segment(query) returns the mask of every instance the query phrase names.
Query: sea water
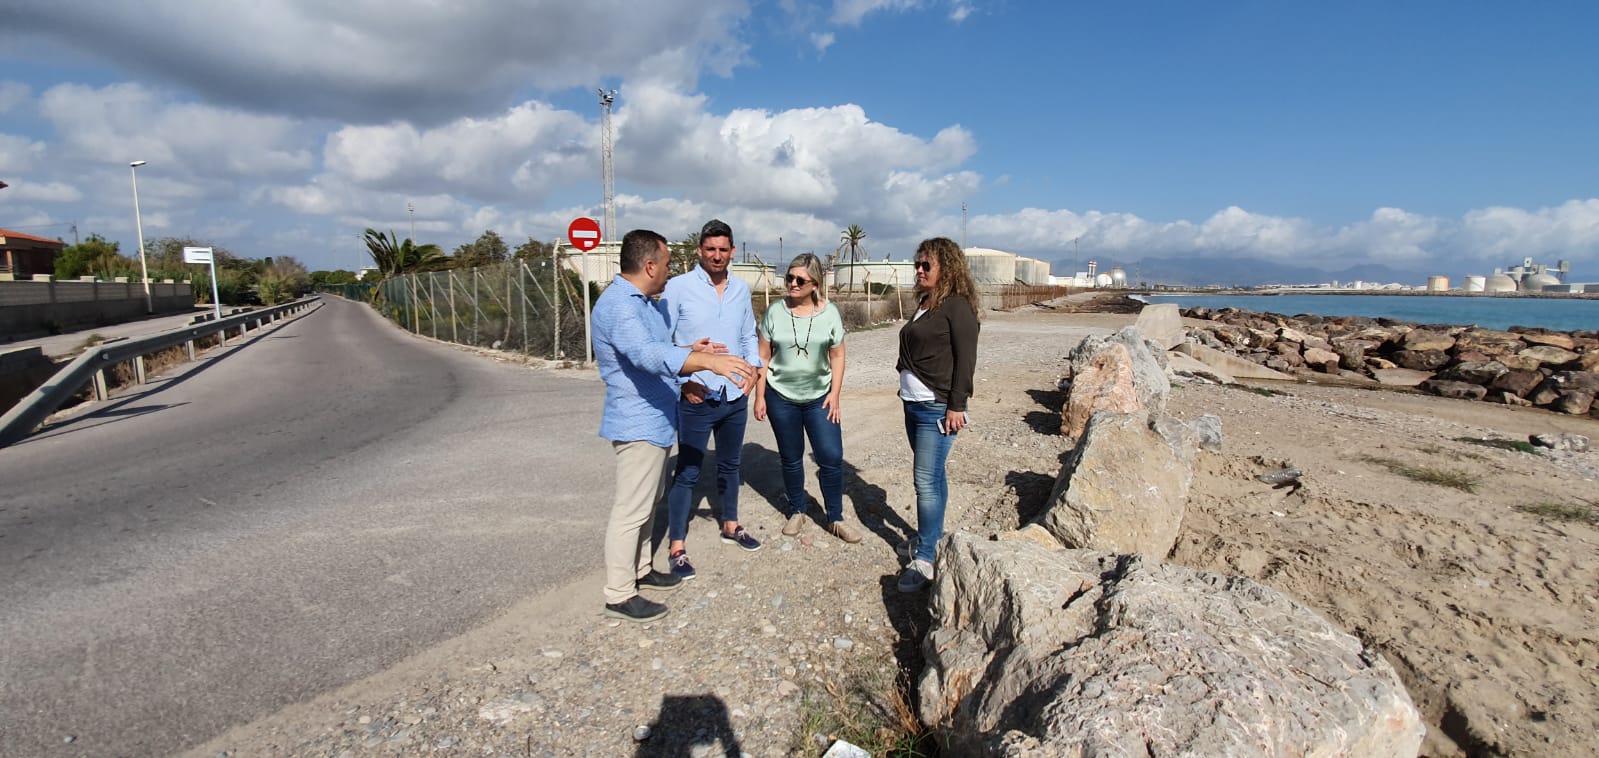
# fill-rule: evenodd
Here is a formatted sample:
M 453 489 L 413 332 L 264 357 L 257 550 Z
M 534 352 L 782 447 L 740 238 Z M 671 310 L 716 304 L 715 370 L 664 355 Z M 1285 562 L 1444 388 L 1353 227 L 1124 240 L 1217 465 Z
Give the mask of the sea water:
M 1599 299 L 1425 295 L 1352 295 L 1330 294 L 1232 295 L 1161 295 L 1145 294 L 1137 297 L 1150 303 L 1174 303 L 1184 309 L 1196 307 L 1219 308 L 1229 307 L 1256 312 L 1268 312 L 1286 315 L 1313 314 L 1324 316 L 1358 316 L 1393 319 L 1424 324 L 1471 325 L 1500 330 L 1513 326 L 1539 327 L 1559 331 L 1599 330 Z

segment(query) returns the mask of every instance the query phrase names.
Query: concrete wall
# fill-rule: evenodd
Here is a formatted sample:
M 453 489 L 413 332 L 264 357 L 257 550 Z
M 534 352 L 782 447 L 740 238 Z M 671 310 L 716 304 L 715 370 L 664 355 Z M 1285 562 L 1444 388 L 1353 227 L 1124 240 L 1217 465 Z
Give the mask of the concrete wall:
M 58 366 L 43 354 L 41 348 L 34 346 L 0 351 L 0 414 L 4 413 L 55 374 Z
M 15 338 L 48 334 L 134 320 L 147 315 L 142 284 L 131 282 L 57 281 L 43 280 L 0 282 L 0 337 Z M 151 282 L 151 300 L 155 314 L 191 311 L 195 302 L 188 283 Z

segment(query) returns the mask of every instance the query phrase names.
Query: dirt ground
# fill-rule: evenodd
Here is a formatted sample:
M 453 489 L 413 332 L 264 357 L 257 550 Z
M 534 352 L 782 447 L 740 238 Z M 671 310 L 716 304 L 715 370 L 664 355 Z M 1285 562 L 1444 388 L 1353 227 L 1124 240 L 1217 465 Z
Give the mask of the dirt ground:
M 1170 560 L 1201 569 L 1249 576 L 1293 596 L 1381 651 L 1399 672 L 1429 726 L 1424 755 L 1588 755 L 1599 726 L 1599 453 L 1531 454 L 1459 440 L 1525 440 L 1527 434 L 1569 430 L 1599 441 L 1599 422 L 1540 411 L 1398 393 L 1302 384 L 1273 385 L 1274 395 L 1198 382 L 1175 387 L 1168 410 L 1184 419 L 1210 412 L 1222 417 L 1223 450 L 1201 454 L 1181 538 Z M 774 451 L 746 443 L 743 522 L 768 545 L 758 554 L 708 548 L 698 553 L 701 578 L 665 598 L 674 612 L 659 624 L 620 626 L 598 614 L 599 573 L 508 609 L 500 619 L 369 679 L 235 729 L 196 748 L 190 755 L 498 755 L 708 755 L 715 748 L 753 755 L 817 755 L 847 727 L 828 708 L 850 700 L 875 724 L 893 720 L 882 694 L 920 662 L 917 640 L 927 626 L 925 599 L 892 590 L 900 562 L 891 549 L 915 524 L 909 457 L 893 372 L 897 325 L 851 333 L 844 408 L 847 510 L 868 532 L 861 545 L 843 545 L 812 526 L 798 538 L 780 537 L 779 492 Z M 948 528 L 989 534 L 1014 528 L 1044 505 L 1071 442 L 1059 436 L 1061 393 L 1055 386 L 1069 352 L 1082 338 L 1131 324 L 1132 315 L 1027 307 L 1013 313 L 985 313 L 971 423 L 952 452 Z M 1303 469 L 1302 488 L 1276 490 L 1253 477 L 1288 464 Z M 1395 470 L 1441 469 L 1470 491 L 1410 479 Z M 690 536 L 710 533 L 710 512 L 702 506 Z M 1571 521 L 1527 511 L 1565 505 Z M 648 741 L 634 742 L 638 726 L 652 727 Z

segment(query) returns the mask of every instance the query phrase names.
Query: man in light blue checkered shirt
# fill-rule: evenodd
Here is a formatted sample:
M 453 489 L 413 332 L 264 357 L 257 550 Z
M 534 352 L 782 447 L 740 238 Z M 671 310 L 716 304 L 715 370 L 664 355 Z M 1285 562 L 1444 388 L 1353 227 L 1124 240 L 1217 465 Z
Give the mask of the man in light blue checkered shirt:
M 638 588 L 669 590 L 682 581 L 670 573 L 653 570 L 651 540 L 654 506 L 662 494 L 666 461 L 677 435 L 678 376 L 704 370 L 725 378 L 744 393 L 752 389 L 757 372 L 748 362 L 705 339 L 688 346 L 673 346 L 664 305 L 652 299 L 666 288 L 670 258 L 665 238 L 654 231 L 636 230 L 624 235 L 620 258 L 621 271 L 597 300 L 591 314 L 595 359 L 607 391 L 599 435 L 611 441 L 617 458 L 617 489 L 605 540 L 606 614 L 628 620 L 649 621 L 667 613 L 666 605 L 639 596 Z

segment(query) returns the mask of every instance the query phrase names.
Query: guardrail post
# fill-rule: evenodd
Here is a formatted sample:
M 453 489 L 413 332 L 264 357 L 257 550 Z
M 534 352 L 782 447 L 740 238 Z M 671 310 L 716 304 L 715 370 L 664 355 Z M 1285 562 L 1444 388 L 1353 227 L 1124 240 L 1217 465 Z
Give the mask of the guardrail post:
M 135 373 L 135 379 L 136 383 L 141 385 L 146 383 L 147 378 L 145 356 L 141 355 L 135 357 L 133 361 Z
M 104 369 L 103 368 L 96 371 L 93 378 L 93 390 L 97 401 L 105 401 L 108 397 L 108 385 Z
M 195 340 L 191 339 L 185 342 L 185 348 L 188 362 L 192 362 L 196 360 L 196 349 Z

